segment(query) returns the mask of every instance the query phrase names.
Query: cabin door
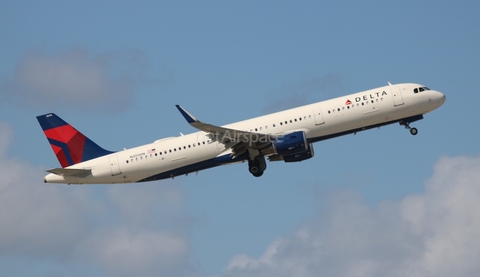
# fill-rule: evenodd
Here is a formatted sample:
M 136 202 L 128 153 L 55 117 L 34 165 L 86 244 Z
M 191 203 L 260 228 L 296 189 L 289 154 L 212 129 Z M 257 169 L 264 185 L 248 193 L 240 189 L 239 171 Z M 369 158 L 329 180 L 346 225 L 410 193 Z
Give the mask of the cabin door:
M 110 167 L 112 176 L 118 175 L 121 174 L 121 173 L 118 161 L 118 157 L 119 156 L 115 155 L 109 158 Z
M 320 108 L 318 108 L 313 111 L 315 123 L 315 125 L 320 125 L 325 123 L 324 120 L 322 112 Z
M 399 106 L 404 104 L 404 103 L 400 87 L 394 87 L 390 89 L 393 97 L 394 102 L 394 106 Z

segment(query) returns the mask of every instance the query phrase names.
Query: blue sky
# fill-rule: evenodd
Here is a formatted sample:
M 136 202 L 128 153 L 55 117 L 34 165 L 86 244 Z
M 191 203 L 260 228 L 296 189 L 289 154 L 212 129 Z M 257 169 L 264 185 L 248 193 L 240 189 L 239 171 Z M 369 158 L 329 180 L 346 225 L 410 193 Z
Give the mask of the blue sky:
M 477 1 L 302 1 L 294 3 L 283 1 L 136 1 L 77 1 L 3 1 L 0 5 L 0 223 L 0 275 L 17 276 L 335 276 L 478 276 L 480 252 L 480 203 L 480 150 L 478 126 L 480 94 L 480 39 Z M 221 167 L 183 177 L 153 183 L 105 186 L 63 186 L 43 184 L 44 170 L 59 165 L 34 117 L 53 111 L 108 150 L 118 150 L 152 142 L 157 139 L 195 131 L 184 120 L 173 105 L 180 104 L 203 121 L 221 125 L 384 85 L 388 83 L 417 82 L 447 94 L 447 103 L 413 125 L 420 130 L 415 138 L 398 124 L 314 144 L 315 158 L 296 164 L 270 163 L 263 177 L 254 179 L 243 164 Z

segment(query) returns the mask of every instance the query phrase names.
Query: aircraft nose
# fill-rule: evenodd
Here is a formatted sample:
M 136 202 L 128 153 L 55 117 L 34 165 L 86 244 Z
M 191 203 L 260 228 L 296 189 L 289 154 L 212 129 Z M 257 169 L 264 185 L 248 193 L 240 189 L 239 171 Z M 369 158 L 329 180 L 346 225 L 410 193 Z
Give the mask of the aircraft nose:
M 436 100 L 434 101 L 439 102 L 439 105 L 443 105 L 446 100 L 446 96 L 443 93 L 436 91 L 436 98 L 435 96 Z
M 431 89 L 428 95 L 429 95 L 429 101 L 434 109 L 435 109 L 443 105 L 446 100 L 446 96 L 442 93 L 438 91 L 432 90 Z

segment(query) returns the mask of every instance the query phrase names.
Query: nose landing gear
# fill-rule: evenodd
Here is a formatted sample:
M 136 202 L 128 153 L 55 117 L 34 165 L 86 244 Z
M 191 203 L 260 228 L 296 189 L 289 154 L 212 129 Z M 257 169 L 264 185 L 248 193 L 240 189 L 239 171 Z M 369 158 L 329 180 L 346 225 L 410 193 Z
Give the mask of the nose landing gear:
M 416 121 L 423 119 L 423 115 L 416 115 L 416 116 L 405 118 L 398 122 L 401 126 L 405 126 L 406 129 L 410 130 L 411 135 L 417 135 L 418 133 L 418 132 L 417 128 L 411 128 L 409 124 Z
M 418 129 L 413 127 L 413 128 L 410 127 L 409 122 L 401 122 L 400 124 L 405 126 L 405 128 L 410 130 L 411 135 L 417 135 L 418 133 Z
M 418 133 L 418 132 L 417 128 L 412 128 L 411 127 L 410 132 L 412 135 L 417 135 Z

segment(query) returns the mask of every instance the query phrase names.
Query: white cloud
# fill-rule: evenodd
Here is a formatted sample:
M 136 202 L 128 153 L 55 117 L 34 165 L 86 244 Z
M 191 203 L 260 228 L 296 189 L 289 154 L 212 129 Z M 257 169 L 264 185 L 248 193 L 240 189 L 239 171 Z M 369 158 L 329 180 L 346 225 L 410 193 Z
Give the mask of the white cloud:
M 77 48 L 64 53 L 50 54 L 41 51 L 29 52 L 22 59 L 15 70 L 11 80 L 3 80 L 0 97 L 3 101 L 23 107 L 31 107 L 35 105 L 41 105 L 48 108 L 83 109 L 109 111 L 120 111 L 129 106 L 133 99 L 133 90 L 140 82 L 144 81 L 145 59 L 144 55 L 140 52 L 127 51 L 119 53 L 112 52 L 96 56 L 81 48 Z
M 0 186 L 0 255 L 37 255 L 46 252 L 55 257 L 61 257 L 65 255 L 66 245 L 74 243 L 88 227 L 86 219 L 81 213 L 80 207 L 83 196 L 68 192 L 52 186 L 42 186 L 39 178 L 40 170 L 29 165 L 16 160 L 5 158 L 4 153 L 12 133 L 10 127 L 4 123 L 0 123 L 0 130 Z
M 366 206 L 355 192 L 343 192 L 330 195 L 328 207 L 319 217 L 304 224 L 292 234 L 278 239 L 271 243 L 263 255 L 257 259 L 242 254 L 233 257 L 225 269 L 224 276 L 478 276 L 480 269 L 480 216 L 480 156 L 475 157 L 443 157 L 437 162 L 433 176 L 425 184 L 425 193 L 407 196 L 399 202 L 384 202 L 374 208 Z
M 173 183 L 148 183 L 137 185 L 87 186 L 74 186 L 43 184 L 42 179 L 45 173 L 29 164 L 7 157 L 5 153 L 13 134 L 11 127 L 0 121 L 0 259 L 40 262 L 54 263 L 59 268 L 84 266 L 95 268 L 109 276 L 192 276 L 196 271 L 189 263 L 190 247 L 187 235 L 191 220 L 185 211 L 184 192 Z
M 185 262 L 189 252 L 189 247 L 184 236 L 170 232 L 154 231 L 146 231 L 144 230 L 136 232 L 126 228 L 114 228 L 116 229 L 99 230 L 93 235 L 88 238 L 77 251 L 77 257 L 89 255 L 82 259 L 99 265 L 106 270 L 108 276 L 176 276 L 180 273 L 188 273 L 185 269 L 188 265 Z

